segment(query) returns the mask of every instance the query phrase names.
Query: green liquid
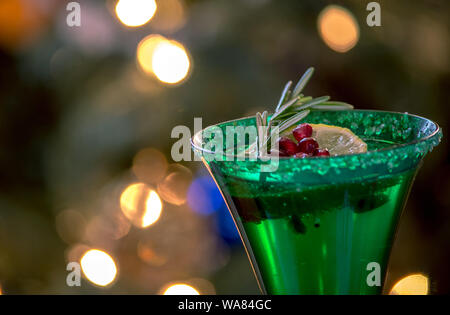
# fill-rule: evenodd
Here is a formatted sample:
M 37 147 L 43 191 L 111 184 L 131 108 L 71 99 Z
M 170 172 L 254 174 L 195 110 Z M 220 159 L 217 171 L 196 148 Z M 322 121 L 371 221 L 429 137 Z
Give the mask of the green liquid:
M 369 286 L 366 280 L 372 269 L 367 270 L 368 263 L 377 262 L 381 267 L 380 278 L 384 279 L 392 238 L 403 206 L 402 202 L 408 191 L 414 175 L 413 170 L 402 174 L 387 176 L 381 179 L 350 184 L 334 184 L 303 188 L 298 191 L 251 198 L 242 198 L 238 196 L 231 196 L 253 250 L 266 290 L 270 294 L 381 294 L 381 286 Z M 368 141 L 370 149 L 379 149 L 393 144 L 380 142 L 375 143 Z
M 403 206 L 401 197 L 406 195 L 413 177 L 412 171 L 372 183 L 368 182 L 352 185 L 331 185 L 311 189 L 306 192 L 287 193 L 276 196 L 257 197 L 251 200 L 244 198 L 232 197 L 238 212 L 258 265 L 267 293 L 273 294 L 381 294 L 381 286 L 368 286 L 366 279 L 372 270 L 366 270 L 369 262 L 377 262 L 381 268 L 380 277 L 383 282 L 395 228 Z

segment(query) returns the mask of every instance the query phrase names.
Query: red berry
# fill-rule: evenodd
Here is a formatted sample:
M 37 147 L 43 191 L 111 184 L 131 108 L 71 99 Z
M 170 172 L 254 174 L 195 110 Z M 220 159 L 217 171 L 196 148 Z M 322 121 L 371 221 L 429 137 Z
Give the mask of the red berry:
M 308 124 L 307 123 L 303 123 L 293 130 L 293 135 L 297 141 L 300 141 L 305 138 L 310 137 L 311 137 L 313 131 L 312 127 Z
M 309 138 L 309 137 L 301 140 L 298 144 L 299 152 L 303 152 L 309 154 L 313 154 L 316 149 L 318 149 L 318 143 L 313 138 Z
M 314 152 L 314 156 L 330 156 L 330 154 L 328 150 L 326 149 L 316 149 Z
M 290 156 L 291 156 L 298 152 L 299 151 L 298 148 L 297 144 L 293 141 L 286 137 L 282 137 L 279 141 L 279 149 L 281 153 L 280 155 L 286 154 Z
M 312 155 L 303 152 L 299 152 L 295 154 L 295 157 L 298 158 L 306 158 L 311 156 Z

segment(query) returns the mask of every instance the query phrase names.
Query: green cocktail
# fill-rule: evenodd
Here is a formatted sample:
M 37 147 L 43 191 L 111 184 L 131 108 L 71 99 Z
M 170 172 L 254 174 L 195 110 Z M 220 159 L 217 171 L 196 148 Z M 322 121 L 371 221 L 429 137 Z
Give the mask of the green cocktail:
M 221 191 L 238 228 L 263 294 L 377 294 L 381 293 L 391 247 L 394 239 L 396 227 L 417 169 L 426 153 L 439 143 L 442 132 L 436 124 L 424 118 L 408 114 L 377 111 L 313 111 L 302 121 L 314 124 L 321 123 L 348 128 L 368 144 L 368 152 L 338 156 L 304 158 L 280 157 L 275 170 L 262 172 L 262 166 L 273 162 L 260 159 L 239 161 L 238 159 L 230 160 L 229 154 L 216 154 L 214 160 L 203 159 Z M 213 153 L 204 149 L 215 136 L 205 131 L 193 137 L 193 151 L 202 156 Z M 255 126 L 255 118 L 245 118 L 216 125 L 226 138 L 228 126 Z M 236 147 L 242 147 L 243 143 L 237 142 Z

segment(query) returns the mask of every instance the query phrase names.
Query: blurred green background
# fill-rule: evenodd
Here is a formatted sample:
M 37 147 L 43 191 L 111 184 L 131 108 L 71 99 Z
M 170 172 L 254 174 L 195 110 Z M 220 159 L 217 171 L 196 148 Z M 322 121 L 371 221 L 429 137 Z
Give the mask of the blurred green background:
M 311 65 L 317 72 L 305 91 L 312 96 L 330 95 L 332 99 L 348 102 L 358 108 L 398 111 L 422 115 L 437 122 L 444 130 L 443 142 L 427 157 L 413 187 L 398 231 L 386 283 L 386 294 L 401 278 L 417 273 L 425 275 L 430 283 L 429 295 L 450 293 L 450 169 L 447 136 L 450 114 L 449 98 L 450 82 L 449 2 L 444 0 L 410 1 L 377 1 L 381 8 L 381 26 L 369 27 L 366 22 L 368 1 L 282 0 L 219 0 L 77 1 L 81 9 L 81 26 L 69 26 L 66 19 L 75 9 L 67 10 L 68 0 L 0 0 L 0 292 L 5 294 L 64 293 L 161 293 L 175 283 L 183 283 L 203 294 L 260 294 L 239 238 L 220 195 L 200 162 L 175 163 L 170 156 L 173 126 L 185 125 L 192 129 L 195 117 L 203 117 L 203 126 L 248 115 L 275 106 L 285 82 L 297 79 Z M 84 260 L 82 286 L 66 286 L 67 262 Z

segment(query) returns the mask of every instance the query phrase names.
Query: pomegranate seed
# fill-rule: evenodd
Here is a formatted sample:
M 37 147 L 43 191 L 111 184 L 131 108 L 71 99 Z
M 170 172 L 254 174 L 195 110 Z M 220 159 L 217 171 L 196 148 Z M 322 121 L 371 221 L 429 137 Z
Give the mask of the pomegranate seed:
M 330 154 L 328 150 L 326 149 L 316 149 L 314 152 L 314 156 L 330 156 Z
M 303 152 L 309 154 L 313 154 L 316 149 L 318 149 L 318 143 L 313 138 L 309 138 L 309 137 L 301 140 L 298 144 L 299 152 Z
M 306 158 L 311 156 L 312 155 L 303 152 L 299 152 L 295 154 L 295 157 L 298 158 Z
M 308 124 L 307 123 L 303 123 L 293 130 L 293 135 L 297 141 L 300 141 L 305 138 L 310 137 L 311 137 L 313 131 L 312 127 Z
M 297 144 L 293 141 L 286 137 L 282 137 L 279 141 L 279 148 L 281 153 L 280 155 L 286 154 L 290 156 L 291 156 L 298 152 L 299 151 L 298 148 Z

